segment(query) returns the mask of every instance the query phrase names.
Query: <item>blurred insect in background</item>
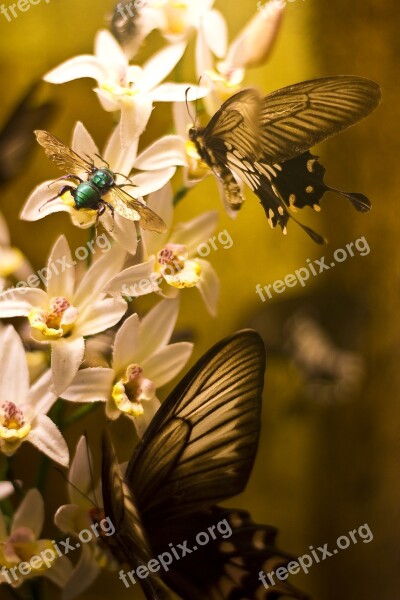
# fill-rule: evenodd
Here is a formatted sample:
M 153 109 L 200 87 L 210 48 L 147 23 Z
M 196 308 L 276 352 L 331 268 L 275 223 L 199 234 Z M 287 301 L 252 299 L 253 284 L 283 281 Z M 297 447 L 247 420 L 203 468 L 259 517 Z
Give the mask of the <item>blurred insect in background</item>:
M 258 330 L 267 346 L 271 364 L 279 371 L 282 361 L 290 361 L 295 369 L 292 389 L 293 401 L 290 405 L 291 412 L 303 412 L 317 406 L 329 406 L 354 399 L 362 386 L 366 370 L 365 360 L 360 349 L 362 345 L 362 336 L 368 316 L 365 306 L 354 298 L 342 294 L 338 295 L 334 290 L 327 290 L 324 294 L 286 300 L 252 314 L 245 324 Z M 299 387 L 302 400 L 299 403 Z M 339 331 L 338 322 L 343 326 Z
M 262 393 L 265 365 L 265 347 L 256 331 L 243 330 L 217 343 L 198 361 L 161 405 L 129 462 L 124 477 L 120 471 L 112 444 L 106 436 L 103 441 L 102 484 L 105 515 L 113 522 L 116 529 L 111 549 L 120 564 L 127 564 L 134 570 L 164 552 L 170 553 L 171 559 L 165 572 L 161 569 L 140 580 L 148 600 L 171 598 L 164 583 L 185 600 L 229 600 L 235 598 L 258 599 L 288 597 L 307 598 L 284 580 L 266 590 L 259 580 L 259 572 L 286 565 L 292 557 L 276 548 L 275 541 L 277 530 L 271 526 L 254 523 L 246 511 L 221 507 L 214 504 L 240 493 L 245 488 L 255 459 L 260 431 Z M 231 529 L 228 541 L 210 533 L 222 521 Z M 172 556 L 171 548 L 180 546 L 184 539 L 188 550 L 181 561 Z M 209 531 L 207 545 L 198 543 L 198 533 Z M 197 547 L 187 545 L 196 540 Z
M 256 90 L 248 89 L 238 92 L 225 102 L 205 127 L 192 127 L 189 132 L 190 139 L 194 144 L 201 159 L 214 173 L 223 187 L 226 199 L 232 209 L 239 210 L 244 200 L 238 181 L 244 182 L 259 198 L 271 227 L 279 225 L 285 234 L 289 218 L 295 220 L 315 242 L 321 244 L 325 241 L 320 235 L 297 221 L 289 211 L 309 206 L 319 211 L 319 202 L 326 191 L 334 191 L 349 199 L 355 209 L 361 212 L 369 211 L 371 204 L 364 194 L 344 192 L 328 186 L 322 181 L 326 170 L 308 150 L 320 142 L 339 133 L 364 118 L 376 108 L 380 100 L 380 87 L 374 82 L 357 76 L 337 76 L 302 82 L 273 92 L 262 98 Z
M 60 197 L 68 191 L 74 199 L 76 210 L 97 210 L 97 223 L 99 218 L 108 207 L 113 217 L 115 211 L 122 216 L 133 221 L 139 221 L 142 228 L 157 232 L 162 232 L 166 230 L 166 226 L 162 219 L 141 201 L 132 197 L 122 187 L 134 187 L 132 183 L 116 184 L 116 178 L 119 174 L 112 171 L 104 161 L 105 166 L 101 168 L 96 167 L 93 160 L 84 158 L 75 152 L 56 137 L 44 130 L 36 130 L 35 134 L 38 142 L 45 150 L 46 155 L 62 170 L 69 173 L 58 179 L 73 182 L 75 186 L 68 184 L 62 187 L 56 196 L 47 201 L 47 203 Z M 87 177 L 86 181 L 81 178 L 84 173 Z M 128 178 L 124 176 L 129 183 Z

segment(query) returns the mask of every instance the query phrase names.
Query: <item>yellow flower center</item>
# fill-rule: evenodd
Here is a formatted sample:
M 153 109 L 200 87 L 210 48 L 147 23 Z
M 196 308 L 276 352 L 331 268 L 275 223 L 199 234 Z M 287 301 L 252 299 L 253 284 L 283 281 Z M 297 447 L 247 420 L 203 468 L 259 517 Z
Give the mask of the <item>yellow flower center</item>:
M 197 151 L 195 144 L 191 140 L 187 140 L 185 144 L 187 158 L 188 160 L 188 174 L 190 179 L 201 179 L 210 173 L 210 169 L 206 163 L 201 159 Z
M 18 565 L 23 562 L 30 562 L 31 572 L 37 575 L 47 570 L 50 567 L 42 559 L 41 554 L 46 550 L 53 550 L 55 559 L 57 557 L 53 543 L 49 540 L 44 539 L 40 540 L 36 540 L 32 530 L 26 527 L 19 527 L 8 539 L 0 541 L 0 566 L 9 569 L 13 567 L 17 567 L 13 572 L 18 576 L 18 584 L 23 581 L 24 575 L 18 573 Z M 46 556 L 50 555 L 47 552 Z
M 117 407 L 120 411 L 135 417 L 141 416 L 144 412 L 142 401 L 153 399 L 155 392 L 155 386 L 153 382 L 143 377 L 143 369 L 137 364 L 128 365 L 125 376 L 118 381 L 113 387 L 112 396 Z
M 183 0 L 179 1 L 175 0 L 168 0 L 163 2 L 155 3 L 156 7 L 162 9 L 164 17 L 164 23 L 162 29 L 163 35 L 181 35 L 185 33 L 188 28 L 188 2 Z
M 205 73 L 213 83 L 215 88 L 222 103 L 229 99 L 233 95 L 240 90 L 240 85 L 243 79 L 244 71 L 241 69 L 233 69 L 229 71 L 219 72 L 212 70 L 206 70 Z M 222 69 L 222 62 L 221 67 Z
M 134 86 L 134 84 L 127 85 L 123 85 L 123 81 L 122 84 L 108 83 L 103 83 L 100 88 L 104 90 L 115 96 L 135 97 L 140 91 L 138 87 Z
M 27 436 L 31 429 L 31 424 L 26 422 L 23 411 L 12 402 L 6 401 L 0 405 L 0 439 L 4 440 L 5 442 L 12 443 L 22 439 Z
M 63 297 L 55 297 L 50 300 L 48 310 L 40 308 L 33 308 L 28 315 L 28 318 L 32 328 L 32 336 L 39 341 L 51 341 L 69 335 L 78 316 L 78 311 L 75 307 L 71 306 L 68 300 Z
M 180 289 L 190 287 L 194 287 L 199 282 L 201 273 L 201 267 L 198 261 L 189 259 L 188 252 L 186 246 L 177 244 L 168 244 L 158 253 L 157 258 L 156 270 L 160 272 L 166 282 L 173 287 Z

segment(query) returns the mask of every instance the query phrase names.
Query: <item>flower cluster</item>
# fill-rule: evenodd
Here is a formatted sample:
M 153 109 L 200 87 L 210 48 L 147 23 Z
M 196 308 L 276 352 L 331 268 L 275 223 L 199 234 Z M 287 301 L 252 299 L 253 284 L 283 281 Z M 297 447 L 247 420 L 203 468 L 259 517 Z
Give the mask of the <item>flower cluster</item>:
M 113 18 L 113 33 L 101 29 L 94 39 L 94 53 L 77 56 L 52 69 L 43 79 L 56 85 L 83 77 L 96 81 L 94 91 L 103 110 L 113 113 L 116 123 L 101 154 L 93 138 L 81 122 L 74 124 L 70 146 L 57 141 L 45 146 L 46 154 L 64 171 L 62 177 L 39 183 L 29 196 L 21 212 L 21 219 L 34 222 L 56 212 L 68 212 L 74 226 L 91 231 L 91 250 L 100 225 L 110 240 L 108 251 L 93 253 L 86 266 L 74 255 L 65 236 L 59 235 L 49 253 L 48 263 L 37 276 L 21 252 L 12 246 L 5 221 L 0 217 L 0 319 L 5 320 L 0 329 L 0 450 L 9 462 L 25 440 L 50 459 L 66 468 L 69 464 L 69 450 L 64 435 L 66 420 L 59 417 L 66 406 L 70 422 L 78 422 L 83 409 L 103 402 L 108 420 L 126 417 L 141 438 L 161 403 L 159 390 L 180 373 L 191 357 L 193 343 L 173 340 L 179 314 L 180 296 L 188 288 L 197 288 L 209 313 L 216 316 L 220 280 L 210 262 L 199 256 L 196 249 L 210 240 L 218 224 L 217 210 L 194 215 L 188 222 L 175 223 L 174 207 L 178 198 L 175 175 L 179 169 L 185 192 L 213 172 L 202 160 L 189 136 L 190 121 L 199 100 L 205 114 L 211 116 L 223 101 L 240 89 L 246 69 L 260 65 L 267 59 L 277 34 L 283 10 L 281 0 L 271 0 L 268 14 L 258 11 L 230 44 L 224 15 L 213 7 L 213 0 L 188 0 L 179 3 L 168 1 L 137 3 L 138 15 L 130 39 L 118 35 L 118 19 Z M 96 578 L 102 567 L 112 567 L 114 560 L 96 540 L 82 548 L 81 558 L 74 569 L 66 557 L 58 557 L 51 565 L 37 564 L 28 574 L 9 581 L 7 572 L 54 546 L 54 540 L 39 539 L 44 519 L 43 499 L 36 488 L 25 493 L 23 483 L 15 480 L 9 468 L 10 480 L 0 483 L 0 503 L 15 494 L 23 498 L 9 528 L 0 511 L 0 583 L 18 586 L 34 576 L 45 576 L 64 589 L 64 598 L 71 598 L 82 592 Z M 93 521 L 94 505 L 99 512 L 99 490 L 93 488 L 89 453 L 84 439 L 80 439 L 70 468 L 69 479 L 70 503 L 59 508 L 54 521 L 62 532 L 74 535 Z M 150 127 L 159 102 L 169 103 L 171 110 L 171 133 L 162 137 L 156 136 L 147 148 L 140 147 L 142 134 Z M 177 81 L 177 65 L 194 39 L 195 71 L 200 83 Z M 154 29 L 160 32 L 164 46 L 143 64 L 134 63 L 137 52 Z M 137 299 L 151 294 L 156 302 L 144 315 Z M 164 231 L 151 225 L 150 215 L 157 215 L 165 225 Z M 102 177 L 108 187 L 100 194 L 94 182 L 99 185 Z

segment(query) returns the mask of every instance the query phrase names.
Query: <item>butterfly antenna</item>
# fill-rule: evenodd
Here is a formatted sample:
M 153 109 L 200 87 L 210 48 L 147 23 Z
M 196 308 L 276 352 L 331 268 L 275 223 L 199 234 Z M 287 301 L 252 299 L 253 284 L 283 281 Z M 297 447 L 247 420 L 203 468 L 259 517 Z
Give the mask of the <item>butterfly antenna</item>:
M 198 105 L 199 98 L 197 97 L 195 101 L 195 120 L 194 124 L 196 127 L 197 123 L 198 117 L 199 116 Z M 200 75 L 197 85 L 200 87 L 201 80 L 203 76 L 204 75 Z
M 193 119 L 193 117 L 190 111 L 188 101 L 188 93 L 190 89 L 190 87 L 188 87 L 185 91 L 185 102 L 188 114 L 191 119 L 193 123 L 193 125 L 194 127 L 196 123 L 196 119 Z M 197 104 L 197 99 L 196 102 Z M 196 116 L 197 118 L 197 115 Z
M 86 440 L 86 448 L 87 458 L 89 469 L 91 483 L 91 487 L 92 489 L 96 507 L 99 507 L 100 505 L 96 496 L 95 481 L 94 483 L 93 467 L 92 462 L 91 455 L 89 451 L 89 444 L 87 430 L 85 430 L 84 435 L 84 436 Z
M 96 508 L 98 508 L 98 506 L 95 501 L 94 501 L 86 494 L 70 481 L 61 468 L 53 465 L 53 467 L 56 471 L 60 473 L 64 480 L 72 487 L 82 496 L 92 504 Z

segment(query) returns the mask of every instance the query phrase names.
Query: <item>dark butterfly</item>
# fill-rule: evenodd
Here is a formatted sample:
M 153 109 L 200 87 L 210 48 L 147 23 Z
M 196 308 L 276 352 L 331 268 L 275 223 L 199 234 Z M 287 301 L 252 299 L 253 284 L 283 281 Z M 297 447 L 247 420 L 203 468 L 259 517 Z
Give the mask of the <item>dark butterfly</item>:
M 120 564 L 128 563 L 133 572 L 164 552 L 173 553 L 172 547 L 179 548 L 186 541 L 191 552 L 182 557 L 174 555 L 168 571 L 149 572 L 145 579 L 134 578 L 134 582 L 140 581 L 148 600 L 170 598 L 165 583 L 185 600 L 257 600 L 283 597 L 306 598 L 303 594 L 284 581 L 267 590 L 258 579 L 260 570 L 267 572 L 287 563 L 291 557 L 275 546 L 276 529 L 254 523 L 247 512 L 214 505 L 241 492 L 246 486 L 256 454 L 260 429 L 260 419 L 265 358 L 265 348 L 259 335 L 251 330 L 243 330 L 221 341 L 209 350 L 186 375 L 164 402 L 152 421 L 129 463 L 125 475 L 121 474 L 112 445 L 106 436 L 103 441 L 102 479 L 104 510 L 116 528 L 111 549 Z M 229 539 L 210 536 L 207 544 L 193 545 L 200 532 L 209 532 L 223 521 L 232 530 Z
M 369 80 L 354 76 L 337 76 L 302 82 L 273 92 L 262 98 L 255 89 L 246 89 L 236 94 L 226 101 L 212 118 L 206 127 L 191 127 L 189 137 L 195 145 L 200 157 L 216 175 L 224 190 L 225 197 L 233 209 L 239 209 L 244 200 L 236 178 L 243 181 L 259 197 L 271 228 L 279 224 L 285 234 L 288 219 L 294 216 L 288 211 L 309 206 L 319 211 L 319 202 L 326 191 L 332 190 L 348 198 L 358 211 L 363 212 L 370 210 L 370 201 L 362 194 L 344 192 L 327 186 L 323 180 L 325 169 L 308 150 L 320 142 L 346 129 L 371 113 L 377 106 L 381 97 L 379 85 Z M 299 223 L 315 242 L 323 243 L 323 238 L 309 228 Z

